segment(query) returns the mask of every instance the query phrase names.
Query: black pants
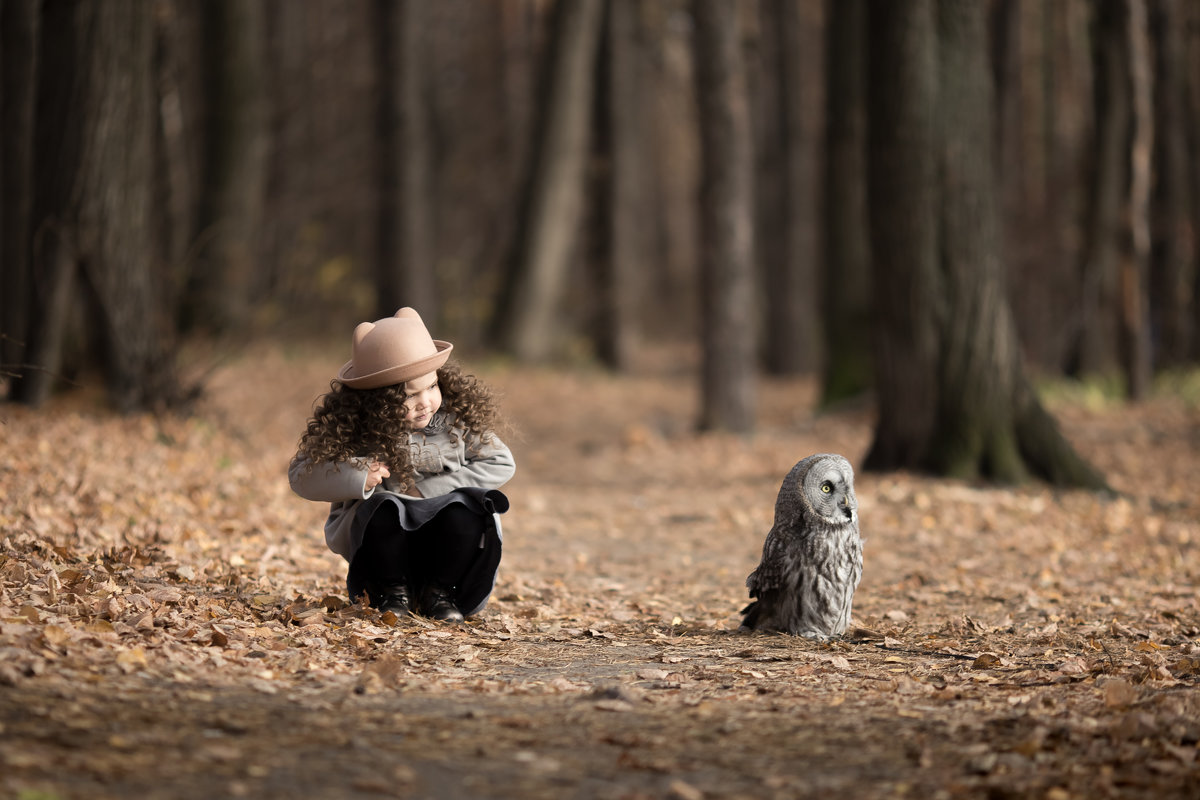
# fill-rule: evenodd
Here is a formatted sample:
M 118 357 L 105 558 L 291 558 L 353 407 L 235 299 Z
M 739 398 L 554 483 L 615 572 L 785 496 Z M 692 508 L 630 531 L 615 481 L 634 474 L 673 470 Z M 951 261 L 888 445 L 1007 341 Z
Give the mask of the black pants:
M 365 591 L 372 605 L 378 605 L 383 590 L 392 585 L 403 584 L 415 598 L 427 585 L 436 585 L 447 591 L 463 613 L 469 613 L 484 601 L 490 592 L 500 557 L 500 543 L 491 515 L 478 512 L 461 503 L 446 506 L 417 530 L 405 531 L 400 526 L 395 505 L 387 503 L 378 507 L 365 527 L 362 544 L 350 564 L 346 586 L 352 600 L 357 601 Z

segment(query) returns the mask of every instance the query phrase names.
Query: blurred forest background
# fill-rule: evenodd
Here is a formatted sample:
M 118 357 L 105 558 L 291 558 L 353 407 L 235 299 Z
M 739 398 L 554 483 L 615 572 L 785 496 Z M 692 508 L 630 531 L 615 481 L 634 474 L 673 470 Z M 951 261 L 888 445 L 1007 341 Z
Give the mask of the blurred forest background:
M 1012 480 L 1035 474 L 1057 483 L 1101 487 L 1104 479 L 1074 455 L 1031 389 L 1035 376 L 1101 376 L 1136 400 L 1159 373 L 1194 365 L 1199 354 L 1195 229 L 1200 215 L 1200 5 L 1182 0 L 256 0 L 0 0 L 0 182 L 0 360 L 5 398 L 38 406 L 69 380 L 104 379 L 113 406 L 126 411 L 181 406 L 196 390 L 179 371 L 180 349 L 193 340 L 228 349 L 257 336 L 348 341 L 353 324 L 416 306 L 436 336 L 524 363 L 600 363 L 620 372 L 638 369 L 647 346 L 678 345 L 698 377 L 702 428 L 753 429 L 757 376 L 819 374 L 826 406 L 873 392 L 879 415 L 867 465 Z

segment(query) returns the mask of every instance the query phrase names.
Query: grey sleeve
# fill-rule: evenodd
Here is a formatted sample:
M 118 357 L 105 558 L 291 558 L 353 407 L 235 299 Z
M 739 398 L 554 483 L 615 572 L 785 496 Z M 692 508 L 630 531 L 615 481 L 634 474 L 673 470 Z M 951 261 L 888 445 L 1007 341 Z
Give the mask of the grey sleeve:
M 300 497 L 314 501 L 335 502 L 367 499 L 373 492 L 364 489 L 368 471 L 366 464 L 362 459 L 353 459 L 346 462 L 314 464 L 312 470 L 308 469 L 308 460 L 297 456 L 290 464 L 288 475 L 291 488 Z

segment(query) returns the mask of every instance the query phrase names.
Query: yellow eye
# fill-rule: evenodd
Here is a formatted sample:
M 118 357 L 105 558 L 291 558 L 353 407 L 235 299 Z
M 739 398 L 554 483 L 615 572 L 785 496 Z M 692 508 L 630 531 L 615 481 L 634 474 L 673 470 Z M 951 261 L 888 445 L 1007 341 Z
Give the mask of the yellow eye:
M 827 482 L 821 485 L 821 491 L 827 494 L 832 491 L 832 485 Z

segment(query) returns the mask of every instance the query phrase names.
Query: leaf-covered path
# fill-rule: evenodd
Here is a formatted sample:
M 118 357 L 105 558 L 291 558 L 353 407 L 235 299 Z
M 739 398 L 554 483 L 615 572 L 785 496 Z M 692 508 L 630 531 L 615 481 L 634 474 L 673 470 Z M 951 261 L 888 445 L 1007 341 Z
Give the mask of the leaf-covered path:
M 263 347 L 215 373 L 205 405 L 189 418 L 115 417 L 94 410 L 87 394 L 64 397 L 42 412 L 0 407 L 0 798 L 676 797 L 1041 797 L 1195 798 L 1200 779 L 1200 504 L 1193 486 L 1200 460 L 1200 409 L 1173 395 L 1131 409 L 1062 398 L 1053 405 L 1072 441 L 1105 472 L 1121 496 L 1108 498 L 1035 486 L 1006 491 L 905 475 L 858 475 L 866 563 L 851 637 L 831 644 L 736 631 L 746 576 L 756 563 L 781 478 L 796 460 L 815 451 L 840 451 L 857 463 L 869 441 L 870 419 L 859 410 L 814 417 L 809 382 L 764 384 L 760 431 L 750 438 L 693 434 L 694 381 L 669 371 L 638 378 L 492 367 L 481 372 L 501 393 L 514 429 L 506 435 L 518 459 L 499 586 L 487 611 L 463 627 L 389 616 L 345 604 L 342 565 L 320 540 L 323 509 L 291 495 L 284 472 L 309 409 L 339 361 L 339 354 Z

